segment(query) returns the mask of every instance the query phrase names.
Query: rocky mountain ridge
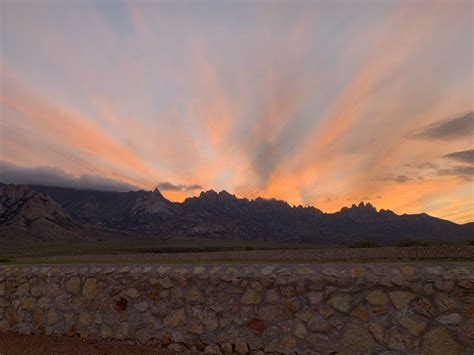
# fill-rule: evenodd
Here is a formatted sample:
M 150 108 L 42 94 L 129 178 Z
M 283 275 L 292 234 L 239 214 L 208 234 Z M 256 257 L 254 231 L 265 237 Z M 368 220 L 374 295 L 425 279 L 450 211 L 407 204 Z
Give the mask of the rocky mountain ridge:
M 26 195 L 40 193 L 41 197 L 36 197 L 31 201 L 36 201 L 33 210 L 45 208 L 45 214 L 54 211 L 54 216 L 60 216 L 79 225 L 84 225 L 99 229 L 143 233 L 157 236 L 178 237 L 198 237 L 214 239 L 224 239 L 308 242 L 330 244 L 344 244 L 359 240 L 372 240 L 382 245 L 402 239 L 419 239 L 439 241 L 459 241 L 474 236 L 474 223 L 460 225 L 424 214 L 414 215 L 399 215 L 389 210 L 378 210 L 368 202 L 346 207 L 335 213 L 325 213 L 314 207 L 292 206 L 281 200 L 258 198 L 254 200 L 239 198 L 225 191 L 218 192 L 211 190 L 177 204 L 168 200 L 157 189 L 150 191 L 110 192 L 79 190 L 47 186 L 38 186 L 20 187 L 13 185 L 0 187 L 1 195 L 21 189 Z M 3 229 L 7 225 L 3 202 L 0 217 L 0 224 Z M 44 206 L 41 199 L 45 199 L 49 202 Z

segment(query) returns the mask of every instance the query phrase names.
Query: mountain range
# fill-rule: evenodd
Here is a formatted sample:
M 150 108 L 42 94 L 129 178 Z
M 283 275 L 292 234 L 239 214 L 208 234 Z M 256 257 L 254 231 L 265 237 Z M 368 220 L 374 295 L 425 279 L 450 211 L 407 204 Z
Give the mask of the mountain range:
M 217 192 L 210 190 L 179 203 L 167 200 L 159 190 L 120 192 L 81 190 L 51 186 L 0 184 L 0 238 L 27 238 L 52 242 L 104 239 L 133 234 L 156 236 L 236 240 L 284 242 L 300 242 L 322 244 L 346 244 L 361 240 L 370 240 L 380 244 L 388 244 L 407 239 L 415 239 L 442 242 L 461 242 L 474 236 L 474 223 L 458 224 L 424 214 L 399 215 L 389 210 L 378 210 L 368 202 L 346 207 L 335 213 L 325 213 L 314 207 L 293 206 L 282 200 L 258 198 L 254 200 L 239 198 L 225 191 Z

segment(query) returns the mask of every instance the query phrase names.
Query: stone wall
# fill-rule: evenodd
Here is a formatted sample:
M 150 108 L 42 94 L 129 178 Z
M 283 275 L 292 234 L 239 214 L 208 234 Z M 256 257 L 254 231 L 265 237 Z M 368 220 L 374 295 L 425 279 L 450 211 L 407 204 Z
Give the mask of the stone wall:
M 215 354 L 224 353 L 380 353 L 472 354 L 474 350 L 474 265 L 470 263 L 379 264 L 236 265 L 112 266 L 0 266 L 0 331 L 13 331 L 28 334 L 49 334 L 126 340 L 153 344 L 178 351 L 187 349 Z

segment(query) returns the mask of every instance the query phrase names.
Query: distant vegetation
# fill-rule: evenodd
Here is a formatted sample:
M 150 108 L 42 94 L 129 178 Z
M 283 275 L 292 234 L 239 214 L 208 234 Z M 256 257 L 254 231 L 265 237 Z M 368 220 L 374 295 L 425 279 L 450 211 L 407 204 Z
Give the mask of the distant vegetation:
M 430 245 L 428 242 L 420 240 L 413 240 L 410 239 L 406 240 L 402 240 L 398 242 L 397 246 L 400 247 L 406 247 L 423 246 L 428 246 Z
M 351 248 L 371 248 L 378 247 L 378 246 L 375 242 L 369 241 L 356 241 L 358 242 L 354 242 L 348 246 Z

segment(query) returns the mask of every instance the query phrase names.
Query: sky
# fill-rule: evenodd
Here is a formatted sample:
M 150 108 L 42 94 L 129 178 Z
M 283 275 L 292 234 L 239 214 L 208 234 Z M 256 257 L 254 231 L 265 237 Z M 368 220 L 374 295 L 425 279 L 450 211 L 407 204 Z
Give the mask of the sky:
M 274 197 L 294 204 L 313 205 L 329 213 L 361 200 L 400 213 L 426 213 L 460 223 L 474 221 L 474 38 L 473 2 L 468 0 L 438 1 L 347 0 L 291 1 L 107 1 L 25 1 L 1 0 L 0 11 L 0 182 L 35 183 L 118 191 L 159 188 L 167 198 L 177 202 L 208 189 L 226 190 L 240 197 Z

